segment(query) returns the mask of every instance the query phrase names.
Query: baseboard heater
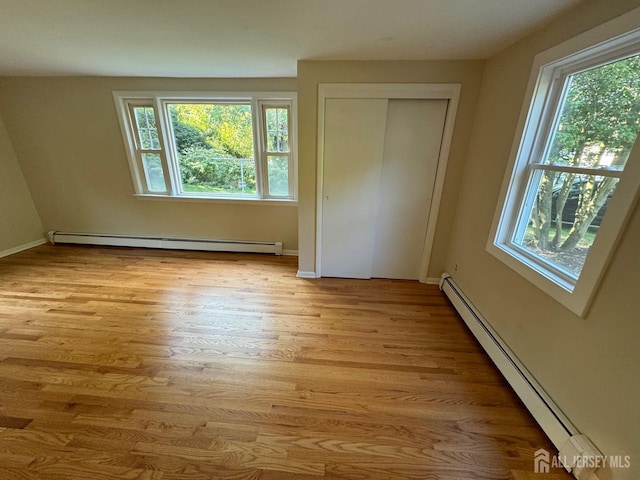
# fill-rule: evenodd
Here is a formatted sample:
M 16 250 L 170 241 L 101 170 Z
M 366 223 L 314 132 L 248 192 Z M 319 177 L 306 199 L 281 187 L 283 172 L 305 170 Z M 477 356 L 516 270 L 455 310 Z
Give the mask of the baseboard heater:
M 584 468 L 589 462 L 578 461 L 580 457 L 597 457 L 602 455 L 586 436 L 579 434 L 578 430 L 563 413 L 486 320 L 474 306 L 450 276 L 444 273 L 440 282 L 440 288 L 447 296 L 465 323 L 529 411 L 559 451 L 559 458 L 569 459 L 564 467 L 579 479 L 598 478 L 593 475 L 595 469 Z
M 282 242 L 233 241 L 223 240 L 211 240 L 155 237 L 102 234 L 76 233 L 51 231 L 47 233 L 50 243 L 80 244 L 110 246 L 138 247 L 147 248 L 189 250 L 231 252 L 256 253 L 271 253 L 277 255 L 283 255 Z

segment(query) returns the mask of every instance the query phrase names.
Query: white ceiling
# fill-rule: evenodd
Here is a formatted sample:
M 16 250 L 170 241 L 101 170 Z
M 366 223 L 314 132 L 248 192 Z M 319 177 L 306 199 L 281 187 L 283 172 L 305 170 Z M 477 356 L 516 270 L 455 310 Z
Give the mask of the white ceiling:
M 82 75 L 204 77 L 271 77 L 296 75 L 296 61 L 300 59 L 399 60 L 470 59 L 487 58 L 582 0 L 0 0 L 0 75 Z

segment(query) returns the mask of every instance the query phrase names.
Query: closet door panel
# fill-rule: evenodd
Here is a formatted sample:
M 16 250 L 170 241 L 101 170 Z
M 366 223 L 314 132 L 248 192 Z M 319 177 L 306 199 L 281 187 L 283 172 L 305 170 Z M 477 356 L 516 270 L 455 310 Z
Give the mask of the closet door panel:
M 324 145 L 322 203 L 321 264 L 321 276 L 353 278 L 370 278 L 372 274 L 372 262 L 374 247 L 374 233 L 377 221 L 378 209 L 377 197 L 379 188 L 386 126 L 388 100 L 384 99 L 327 99 L 325 105 Z
M 378 211 L 374 239 L 372 277 L 417 280 L 419 277 L 429 215 L 448 102 L 447 100 L 409 100 L 389 99 L 384 149 L 379 188 L 377 190 Z

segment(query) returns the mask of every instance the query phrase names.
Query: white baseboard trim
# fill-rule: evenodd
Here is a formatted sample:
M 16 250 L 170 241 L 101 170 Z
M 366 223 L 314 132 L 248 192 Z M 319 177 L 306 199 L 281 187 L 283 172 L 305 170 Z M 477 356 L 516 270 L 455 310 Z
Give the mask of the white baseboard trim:
M 318 278 L 315 272 L 303 271 L 298 271 L 296 275 L 299 278 L 314 278 L 312 279 Z M 426 280 L 425 284 L 435 285 L 439 285 L 440 283 L 440 278 L 430 277 L 429 276 Z M 287 250 L 283 251 L 283 255 L 287 255 L 286 251 Z M 297 256 L 297 252 L 296 250 L 296 254 Z
M 301 271 L 299 270 L 296 275 L 299 278 L 309 279 L 313 279 L 317 278 L 315 272 L 307 271 Z
M 563 413 L 560 409 L 492 327 L 484 318 L 449 275 L 444 273 L 439 287 L 447 296 L 470 330 L 505 378 L 555 446 L 560 450 L 565 446 L 571 437 L 579 433 L 577 429 Z
M 44 244 L 49 242 L 44 238 L 38 240 L 9 249 L 0 252 L 0 258 L 15 254 Z
M 283 249 L 282 251 L 282 255 L 285 256 L 293 256 L 297 257 L 298 255 L 298 250 L 293 250 Z

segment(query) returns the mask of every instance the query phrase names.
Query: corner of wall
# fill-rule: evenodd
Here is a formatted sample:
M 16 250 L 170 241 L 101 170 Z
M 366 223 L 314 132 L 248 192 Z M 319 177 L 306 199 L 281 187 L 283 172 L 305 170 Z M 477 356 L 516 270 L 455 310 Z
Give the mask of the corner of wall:
M 21 169 L 10 138 L 5 126 L 2 116 L 0 116 L 0 170 L 3 174 L 0 178 L 0 216 L 3 220 L 3 227 L 0 231 L 0 256 L 4 256 L 44 242 L 43 227 L 28 186 Z

